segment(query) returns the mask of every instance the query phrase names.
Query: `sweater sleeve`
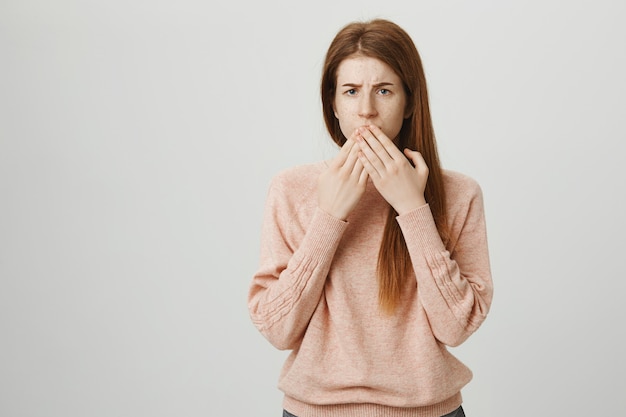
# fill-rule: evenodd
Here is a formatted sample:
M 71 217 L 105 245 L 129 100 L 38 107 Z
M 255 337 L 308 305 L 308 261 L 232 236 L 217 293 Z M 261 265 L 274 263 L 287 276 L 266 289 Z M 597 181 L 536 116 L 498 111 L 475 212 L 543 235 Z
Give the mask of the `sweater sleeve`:
M 450 346 L 460 345 L 479 327 L 486 317 L 491 304 L 493 289 L 489 260 L 482 193 L 477 183 L 470 181 L 469 188 L 463 192 L 464 198 L 455 203 L 454 210 L 450 225 L 451 243 L 451 252 L 445 247 L 438 232 L 430 207 L 426 205 L 397 218 L 406 241 L 418 283 L 418 293 L 427 315 L 434 335 L 441 342 Z
M 298 345 L 319 302 L 333 257 L 346 227 L 347 223 L 328 214 L 318 208 L 311 209 L 312 215 L 302 231 L 299 227 L 298 206 L 291 205 L 283 190 L 275 186 L 270 188 L 266 204 L 261 235 L 260 265 L 252 280 L 248 295 L 248 307 L 252 321 L 261 333 L 278 349 L 292 349 Z

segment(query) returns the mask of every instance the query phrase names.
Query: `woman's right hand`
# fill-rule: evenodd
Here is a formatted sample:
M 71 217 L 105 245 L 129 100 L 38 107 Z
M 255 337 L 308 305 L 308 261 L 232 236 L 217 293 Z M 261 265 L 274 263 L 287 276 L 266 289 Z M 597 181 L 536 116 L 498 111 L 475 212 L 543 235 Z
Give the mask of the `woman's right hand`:
M 358 203 L 365 190 L 367 182 L 368 175 L 358 157 L 359 147 L 351 136 L 343 146 L 338 154 L 331 162 L 329 166 L 320 176 L 318 180 L 318 201 L 319 207 L 327 213 L 339 219 L 346 220 L 350 213 Z

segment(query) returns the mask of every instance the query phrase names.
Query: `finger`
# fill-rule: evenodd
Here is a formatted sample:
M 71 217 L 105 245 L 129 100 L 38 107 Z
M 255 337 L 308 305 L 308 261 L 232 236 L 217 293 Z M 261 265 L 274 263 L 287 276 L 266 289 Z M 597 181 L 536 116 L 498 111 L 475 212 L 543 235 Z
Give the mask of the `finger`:
M 371 150 L 380 160 L 383 165 L 392 161 L 392 158 L 387 151 L 378 138 L 374 135 L 372 131 L 367 128 L 361 128 L 359 131 L 361 137 Z M 363 147 L 361 145 L 362 150 L 367 151 Z M 371 160 L 372 164 L 376 161 Z
M 353 171 L 355 167 L 359 160 L 358 156 L 359 148 L 354 141 L 347 152 L 340 158 L 338 157 L 334 162 L 334 167 L 336 171 L 341 173 L 345 177 L 349 177 L 353 175 Z
M 371 144 L 362 136 L 360 135 L 356 137 L 357 144 L 360 151 L 359 155 L 368 172 L 372 177 L 376 178 L 382 175 L 386 168 L 384 163 L 381 159 L 380 155 L 373 150 Z M 375 139 L 370 139 L 371 142 L 379 142 Z M 378 143 L 379 149 L 382 146 Z M 388 154 L 387 156 L 388 160 L 389 158 Z
M 361 170 L 358 182 L 362 185 L 362 184 L 366 183 L 367 179 L 368 179 L 369 175 L 362 163 L 359 163 L 360 167 L 361 165 Z
M 367 174 L 361 161 L 358 155 L 360 151 L 355 152 L 355 162 L 353 168 L 352 166 L 351 176 L 356 179 L 357 182 L 360 182 L 362 176 L 364 172 Z
M 365 172 L 375 180 L 376 180 L 381 177 L 380 173 L 378 170 L 365 154 L 364 151 L 359 151 L 358 156 L 361 163 L 363 167 Z
M 412 162 L 414 167 L 417 169 L 424 168 L 428 168 L 426 163 L 423 157 L 420 152 L 414 151 L 407 148 L 405 148 L 404 151 L 404 155 Z
M 355 146 L 355 141 L 351 139 L 348 139 L 341 148 L 339 152 L 330 164 L 335 167 L 340 167 L 344 165 L 350 153 Z
M 374 125 L 368 125 L 367 129 L 380 145 L 385 152 L 391 159 L 398 160 L 398 158 L 402 157 L 402 154 L 396 145 L 378 126 Z M 383 157 L 381 158 L 384 162 L 387 159 Z M 378 152 L 382 152 L 382 150 L 378 150 Z
M 359 159 L 358 157 L 359 147 L 355 144 L 353 144 L 343 166 L 348 172 L 352 173 L 357 167 Z

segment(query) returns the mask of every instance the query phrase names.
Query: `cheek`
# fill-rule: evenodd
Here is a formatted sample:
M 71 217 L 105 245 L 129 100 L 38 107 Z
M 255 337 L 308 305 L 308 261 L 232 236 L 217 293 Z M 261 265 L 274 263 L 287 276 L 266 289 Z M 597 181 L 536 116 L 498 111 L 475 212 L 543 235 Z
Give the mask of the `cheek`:
M 355 130 L 356 126 L 355 125 L 345 118 L 340 118 L 339 121 L 339 125 L 341 130 L 343 134 L 346 138 L 349 138 Z
M 384 119 L 385 120 L 384 124 L 383 131 L 388 137 L 392 139 L 396 138 L 399 134 L 403 125 L 404 121 L 403 115 L 395 112 Z
M 351 109 L 345 105 L 339 104 L 334 110 L 335 116 L 339 123 L 340 128 L 343 134 L 346 138 L 350 137 L 356 127 L 357 127 L 354 120 L 354 117 L 352 117 Z
M 350 105 L 343 100 L 339 99 L 336 99 L 334 107 L 334 112 L 336 117 L 341 120 L 341 119 L 345 119 L 349 117 L 353 112 L 353 110 Z

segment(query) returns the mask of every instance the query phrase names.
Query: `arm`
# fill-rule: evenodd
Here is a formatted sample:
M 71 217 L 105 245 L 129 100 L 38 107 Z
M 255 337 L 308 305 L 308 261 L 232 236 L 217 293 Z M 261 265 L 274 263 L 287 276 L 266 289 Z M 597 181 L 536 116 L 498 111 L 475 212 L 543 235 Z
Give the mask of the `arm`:
M 492 288 L 481 190 L 477 183 L 469 179 L 462 180 L 453 188 L 454 196 L 448 195 L 454 202 L 448 211 L 450 226 L 450 252 L 446 249 L 440 237 L 429 207 L 425 202 L 424 191 L 429 171 L 420 153 L 405 149 L 404 156 L 378 127 L 373 125 L 360 129 L 356 140 L 361 149 L 359 157 L 380 193 L 399 214 L 397 218 L 407 245 L 418 284 L 418 295 L 426 312 L 434 335 L 442 343 L 452 346 L 459 345 L 476 330 L 485 318 L 491 303 Z M 413 166 L 408 163 L 406 158 L 410 159 Z
M 281 187 L 285 181 L 279 179 L 274 181 L 268 196 L 263 224 L 261 248 L 261 265 L 254 277 L 249 293 L 248 304 L 252 320 L 264 336 L 279 349 L 293 349 L 301 340 L 313 313 L 318 305 L 335 252 L 347 225 L 345 219 L 359 201 L 366 187 L 367 175 L 357 157 L 358 149 L 353 140 L 348 140 L 326 170 L 317 177 L 317 202 L 313 203 L 303 196 L 293 197 L 293 193 L 306 187 L 307 178 L 299 178 L 283 191 Z
M 347 224 L 327 214 L 320 209 L 316 209 L 303 236 L 296 228 L 294 219 L 295 213 L 290 212 L 285 196 L 272 187 L 269 193 L 266 205 L 262 230 L 261 243 L 260 266 L 253 278 L 248 297 L 248 305 L 252 321 L 262 334 L 278 349 L 293 349 L 301 340 L 310 319 L 319 302 L 334 253 Z
M 423 206 L 397 218 L 405 238 L 417 279 L 419 296 L 428 317 L 433 333 L 438 340 L 449 346 L 457 346 L 467 339 L 481 324 L 485 319 L 491 304 L 493 289 L 489 260 L 482 194 L 478 184 L 468 180 L 465 184 L 468 188 L 463 191 L 463 198 L 458 200 L 449 212 L 450 224 L 450 242 L 451 252 L 447 250 L 440 237 L 428 205 Z

